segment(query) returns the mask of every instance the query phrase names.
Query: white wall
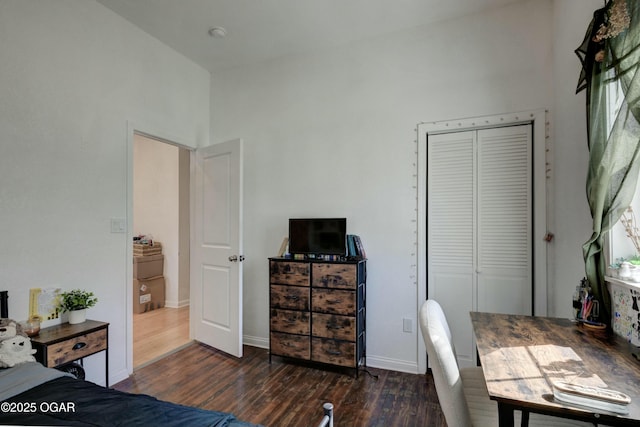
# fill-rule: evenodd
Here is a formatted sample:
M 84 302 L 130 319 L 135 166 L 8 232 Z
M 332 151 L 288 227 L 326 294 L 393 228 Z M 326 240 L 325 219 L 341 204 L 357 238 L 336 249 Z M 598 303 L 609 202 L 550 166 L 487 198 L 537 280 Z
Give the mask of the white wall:
M 284 59 L 214 75 L 209 93 L 209 74 L 91 0 L 1 0 L 0 5 L 0 217 L 0 285 L 10 291 L 10 314 L 19 319 L 27 317 L 28 287 L 55 285 L 93 289 L 101 300 L 89 316 L 110 322 L 110 367 L 112 382 L 126 375 L 126 343 L 127 235 L 110 233 L 110 219 L 127 217 L 127 154 L 128 123 L 178 136 L 183 144 L 195 147 L 209 144 L 209 119 L 214 143 L 242 136 L 245 141 L 245 339 L 266 345 L 268 334 L 268 256 L 275 255 L 286 232 L 289 216 L 343 215 L 349 218 L 349 232 L 362 235 L 369 256 L 368 307 L 368 351 L 370 364 L 411 371 L 417 365 L 417 325 L 412 334 L 402 333 L 402 316 L 416 319 L 415 250 L 415 124 L 422 122 L 549 107 L 554 159 L 550 217 L 556 237 L 550 248 L 552 267 L 549 278 L 551 315 L 569 315 L 571 292 L 584 273 L 580 248 L 591 232 L 584 190 L 587 157 L 583 94 L 574 94 L 580 64 L 572 51 L 581 41 L 592 11 L 603 3 L 595 0 L 530 0 L 469 18 L 419 28 L 310 55 Z M 100 356 L 89 359 L 89 378 L 101 383 Z
M 26 318 L 28 311 L 28 288 L 55 285 L 68 289 L 78 287 L 94 290 L 100 302 L 89 311 L 89 317 L 110 322 L 109 339 L 109 363 L 112 382 L 127 376 L 125 346 L 128 330 L 126 305 L 132 279 L 126 273 L 132 259 L 126 257 L 129 240 L 127 233 L 110 233 L 110 219 L 127 217 L 128 133 L 131 124 L 162 130 L 167 134 L 180 136 L 181 141 L 191 146 L 206 145 L 209 139 L 209 73 L 194 64 L 94 1 L 78 0 L 2 0 L 0 4 L 0 178 L 0 287 L 9 290 L 10 315 L 18 320 Z M 87 358 L 88 378 L 100 384 L 104 382 L 103 366 L 104 354 Z
M 551 196 L 555 207 L 551 213 L 551 229 L 556 235 L 548 250 L 551 273 L 549 300 L 550 314 L 565 317 L 571 317 L 571 307 L 572 295 L 579 282 L 585 275 L 582 246 L 591 236 L 591 217 L 586 195 L 586 179 L 588 167 L 588 154 L 586 128 L 586 91 L 575 95 L 581 64 L 574 51 L 582 42 L 594 10 L 603 7 L 603 2 L 596 0 L 553 0 L 554 17 L 553 21 L 554 41 L 553 73 L 554 85 L 553 108 L 551 112 L 552 151 L 553 151 Z
M 268 280 L 267 257 L 275 255 L 283 237 L 287 234 L 287 218 L 297 216 L 347 216 L 349 233 L 361 234 L 368 256 L 367 335 L 369 365 L 416 372 L 417 365 L 416 282 L 416 144 L 416 123 L 552 107 L 554 100 L 553 57 L 553 7 L 551 1 L 530 0 L 471 17 L 423 27 L 319 53 L 283 59 L 213 74 L 211 132 L 213 142 L 241 136 L 245 142 L 245 201 L 245 339 L 258 341 L 257 337 L 268 337 Z M 414 320 L 413 333 L 403 333 L 403 316 Z M 572 72 L 577 76 L 578 62 L 574 62 Z M 576 241 L 572 252 L 580 253 Z M 575 39 L 581 40 L 581 28 Z

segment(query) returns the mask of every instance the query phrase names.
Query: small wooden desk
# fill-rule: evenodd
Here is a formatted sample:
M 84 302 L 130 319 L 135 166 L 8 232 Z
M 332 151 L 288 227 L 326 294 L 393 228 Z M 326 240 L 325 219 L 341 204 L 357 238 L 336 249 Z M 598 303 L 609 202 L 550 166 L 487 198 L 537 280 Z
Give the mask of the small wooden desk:
M 41 329 L 38 335 L 31 337 L 32 346 L 37 351 L 35 355 L 36 360 L 47 367 L 55 368 L 96 353 L 105 350 L 105 386 L 108 387 L 108 323 L 91 320 L 87 320 L 83 323 L 75 324 L 65 323 Z
M 472 312 L 471 316 L 477 345 L 479 359 L 482 366 L 490 399 L 497 401 L 500 427 L 514 425 L 514 409 L 586 421 L 605 425 L 626 426 L 640 426 L 640 362 L 632 356 L 633 347 L 622 338 L 591 330 L 568 319 L 536 317 Z M 560 379 L 600 387 L 606 387 L 626 393 L 632 398 L 628 414 L 618 414 L 565 404 L 554 400 L 551 381 Z

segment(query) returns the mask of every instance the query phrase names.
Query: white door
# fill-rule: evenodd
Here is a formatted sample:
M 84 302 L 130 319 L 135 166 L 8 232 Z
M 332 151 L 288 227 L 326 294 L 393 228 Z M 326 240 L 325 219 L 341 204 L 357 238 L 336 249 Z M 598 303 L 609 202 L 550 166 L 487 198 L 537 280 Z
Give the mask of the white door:
M 478 132 L 477 226 L 478 233 L 476 270 L 478 281 L 477 286 L 477 311 L 500 313 L 531 315 L 533 302 L 532 181 L 532 134 L 530 125 L 523 125 L 483 130 Z
M 476 275 L 474 270 L 476 230 L 475 225 L 475 188 L 476 184 L 475 167 L 476 160 L 475 156 L 476 132 L 458 132 L 453 133 L 429 136 L 427 147 L 428 168 L 427 175 L 427 252 L 428 298 L 438 301 L 442 307 L 449 324 L 459 363 L 464 366 L 470 366 L 475 359 L 472 346 L 473 338 L 469 314 L 474 308 L 475 297 L 472 290 L 476 288 Z
M 194 231 L 191 247 L 191 323 L 194 339 L 238 357 L 242 357 L 242 155 L 242 140 L 234 140 L 196 150 L 193 174 L 194 190 Z
M 459 363 L 464 366 L 472 366 L 476 363 L 474 342 L 469 311 L 481 311 L 532 315 L 533 282 L 532 199 L 532 137 L 530 124 L 493 129 L 430 135 L 427 142 L 427 262 L 428 298 L 437 300 L 441 304 L 449 322 Z

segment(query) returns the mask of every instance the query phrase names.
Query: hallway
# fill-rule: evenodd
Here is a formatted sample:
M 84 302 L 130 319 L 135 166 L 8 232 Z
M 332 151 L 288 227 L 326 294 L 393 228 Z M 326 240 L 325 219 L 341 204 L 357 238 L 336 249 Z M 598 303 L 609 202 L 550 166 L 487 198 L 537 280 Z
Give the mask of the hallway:
M 145 313 L 133 314 L 133 339 L 134 343 L 133 362 L 134 370 L 159 359 L 166 355 L 179 349 L 191 342 L 189 338 L 189 306 L 178 308 L 161 308 Z

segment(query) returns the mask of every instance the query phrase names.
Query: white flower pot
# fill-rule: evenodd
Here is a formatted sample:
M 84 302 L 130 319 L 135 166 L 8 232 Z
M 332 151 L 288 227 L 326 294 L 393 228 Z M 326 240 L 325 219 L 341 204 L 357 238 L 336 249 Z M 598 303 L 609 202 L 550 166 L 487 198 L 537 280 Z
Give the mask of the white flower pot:
M 68 320 L 70 324 L 76 324 L 83 323 L 86 319 L 86 309 L 80 309 L 82 310 L 78 310 L 70 311 Z
M 631 277 L 631 264 L 627 262 L 623 262 L 620 267 L 618 274 L 619 278 L 623 280 L 629 280 Z

